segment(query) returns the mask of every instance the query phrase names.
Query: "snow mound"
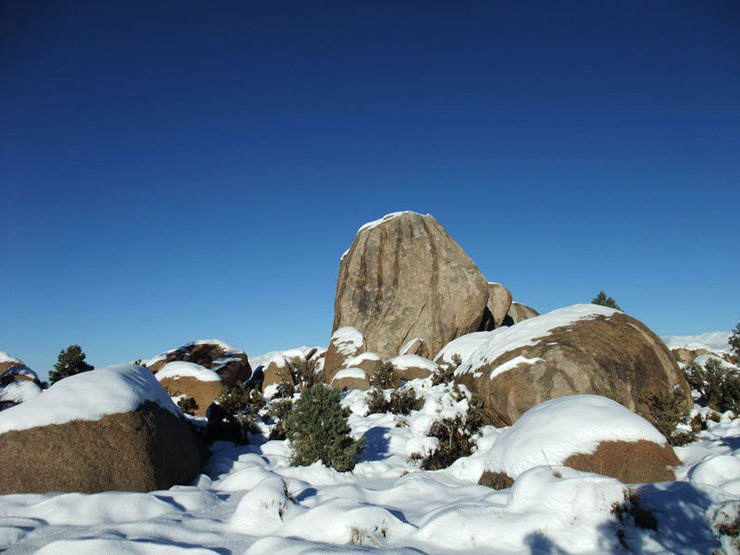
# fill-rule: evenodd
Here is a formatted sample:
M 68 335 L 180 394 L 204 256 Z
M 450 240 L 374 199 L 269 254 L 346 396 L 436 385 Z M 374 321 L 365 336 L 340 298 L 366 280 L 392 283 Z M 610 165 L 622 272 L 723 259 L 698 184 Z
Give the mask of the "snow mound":
M 0 402 L 4 402 L 21 403 L 26 401 L 39 395 L 42 391 L 41 387 L 36 384 L 35 382 L 27 380 L 21 380 L 12 382 L 3 387 L 0 387 Z
M 129 412 L 134 410 L 146 401 L 151 401 L 176 415 L 181 413 L 148 369 L 131 364 L 120 364 L 71 376 L 59 381 L 39 395 L 0 413 L 0 433 L 15 430 L 22 430 L 40 426 L 65 423 L 74 420 L 99 420 L 105 415 Z
M 401 370 L 416 368 L 428 369 L 430 373 L 435 372 L 437 368 L 436 364 L 430 360 L 417 355 L 409 354 L 397 356 L 390 360 L 390 362 L 394 368 Z
M 736 366 L 715 355 L 709 354 L 703 354 L 698 356 L 694 359 L 694 363 L 702 367 L 704 367 L 709 360 L 713 360 L 717 362 L 724 370 L 729 370 L 736 369 Z
M 546 401 L 530 409 L 498 438 L 487 456 L 486 467 L 492 470 L 504 472 L 514 478 L 533 467 L 541 465 L 562 465 L 572 454 L 592 454 L 602 441 L 615 441 L 634 442 L 645 440 L 663 446 L 667 441 L 649 422 L 618 403 L 607 398 L 595 395 L 573 395 Z
M 729 342 L 730 332 L 708 332 L 704 334 L 680 336 L 662 336 L 661 338 L 666 345 L 671 349 L 683 348 L 691 350 L 705 349 L 711 351 L 725 353 L 729 353 L 730 349 Z
M 335 345 L 338 352 L 343 355 L 351 355 L 361 348 L 364 342 L 364 338 L 361 332 L 355 328 L 350 326 L 348 326 L 337 329 L 331 337 L 331 344 Z
M 388 214 L 379 219 L 366 223 L 359 228 L 357 232 L 358 233 L 372 229 L 380 225 L 405 214 L 414 214 L 421 215 L 411 211 L 399 211 L 392 213 Z
M 477 377 L 480 373 L 480 368 L 507 352 L 526 346 L 534 346 L 554 329 L 570 326 L 580 321 L 595 319 L 599 317 L 610 317 L 619 311 L 615 309 L 593 304 L 579 304 L 551 311 L 552 312 L 522 321 L 513 326 L 499 328 L 489 332 L 478 332 L 487 334 L 487 340 L 481 340 L 480 344 L 454 373 L 458 376 L 472 372 Z
M 216 381 L 221 381 L 220 376 L 215 372 L 206 368 L 201 365 L 189 362 L 179 361 L 174 361 L 167 364 L 154 375 L 158 382 L 167 378 L 178 379 L 184 377 L 191 377 L 203 382 Z
M 348 360 L 345 364 L 346 367 L 356 367 L 366 361 L 378 362 L 382 360 L 380 356 L 375 353 L 371 352 L 365 352 L 353 358 Z

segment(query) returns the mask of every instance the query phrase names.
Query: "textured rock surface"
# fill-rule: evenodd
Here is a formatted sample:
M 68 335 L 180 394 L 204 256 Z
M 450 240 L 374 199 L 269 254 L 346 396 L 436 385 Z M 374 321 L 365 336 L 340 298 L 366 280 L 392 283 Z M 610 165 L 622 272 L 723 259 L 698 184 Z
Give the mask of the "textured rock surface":
M 0 435 L 0 494 L 62 492 L 138 491 L 142 492 L 169 488 L 176 484 L 189 484 L 199 473 L 206 449 L 188 423 L 152 402 L 146 402 L 133 412 L 107 415 L 96 421 L 77 420 L 61 424 L 42 426 L 19 431 L 8 431 Z
M 417 338 L 410 339 L 405 345 L 404 344 L 398 354 L 401 355 L 412 354 L 420 356 L 428 359 L 430 354 L 426 343 L 422 338 Z
M 174 361 L 183 361 L 199 364 L 218 373 L 225 385 L 230 386 L 246 381 L 251 375 L 251 368 L 247 356 L 244 352 L 232 348 L 220 342 L 211 342 L 207 340 L 190 343 L 162 354 L 149 361 L 148 368 L 155 373 L 168 363 Z
M 362 370 L 358 368 L 350 368 L 339 371 L 331 382 L 331 386 L 339 389 L 342 391 L 353 389 L 366 390 L 370 388 L 370 385 L 368 375 Z
M 341 369 L 346 367 L 346 363 L 351 359 L 367 351 L 366 342 L 364 336 L 355 328 L 350 326 L 346 326 L 336 330 L 333 334 L 328 349 L 326 353 L 324 366 L 325 372 L 324 378 L 326 383 L 331 384 L 336 373 Z
M 530 307 L 516 302 L 512 302 L 504 323 L 507 325 L 511 325 L 539 315 L 537 311 Z
M 430 353 L 435 353 L 455 337 L 479 330 L 488 298 L 488 283 L 476 265 L 431 215 L 423 216 L 410 211 L 387 216 L 381 220 L 367 224 L 360 229 L 352 245 L 341 261 L 335 301 L 334 330 L 351 325 L 364 334 L 368 349 L 386 358 L 394 357 L 408 341 L 417 337 L 423 338 Z
M 491 330 L 502 326 L 509 311 L 512 303 L 512 294 L 507 288 L 500 284 L 492 282 L 488 282 L 488 298 L 486 316 L 480 328 L 482 330 Z
M 214 400 L 218 398 L 225 389 L 223 383 L 219 381 L 201 381 L 192 377 L 180 377 L 176 378 L 165 378 L 160 381 L 160 385 L 162 385 L 171 396 L 184 395 L 194 399 L 197 405 L 195 412 L 195 416 L 205 416 L 207 408 Z
M 493 331 L 491 341 L 503 345 L 499 352 L 489 347 L 485 360 L 474 368 L 466 367 L 465 362 L 456 372 L 456 380 L 478 393 L 484 401 L 488 418 L 496 425 L 511 425 L 528 409 L 546 400 L 573 394 L 591 393 L 611 398 L 634 411 L 641 412 L 640 397 L 643 393 L 669 391 L 677 384 L 685 393 L 685 409 L 691 406 L 688 385 L 673 356 L 662 341 L 642 323 L 616 310 L 610 317 L 600 315 L 545 332 L 529 341 L 518 340 L 529 329 L 538 329 L 538 325 L 557 311 L 531 319 L 512 327 Z M 470 358 L 479 357 L 483 344 Z

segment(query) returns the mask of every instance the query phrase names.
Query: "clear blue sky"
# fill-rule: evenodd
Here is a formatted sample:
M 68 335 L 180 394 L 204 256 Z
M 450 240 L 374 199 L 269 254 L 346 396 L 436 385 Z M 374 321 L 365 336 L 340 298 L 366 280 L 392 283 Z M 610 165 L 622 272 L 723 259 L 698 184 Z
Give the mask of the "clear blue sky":
M 217 337 L 256 355 L 270 350 L 329 343 L 339 260 L 362 223 L 405 208 L 434 215 L 491 280 L 506 284 L 517 300 L 543 311 L 591 299 L 601 288 L 659 334 L 685 334 L 732 329 L 740 318 L 740 32 L 740 4 L 734 1 L 688 2 L 178 2 L 3 2 L 0 8 L 0 346 L 44 375 L 62 348 L 78 342 L 96 367 L 152 355 L 194 339 Z

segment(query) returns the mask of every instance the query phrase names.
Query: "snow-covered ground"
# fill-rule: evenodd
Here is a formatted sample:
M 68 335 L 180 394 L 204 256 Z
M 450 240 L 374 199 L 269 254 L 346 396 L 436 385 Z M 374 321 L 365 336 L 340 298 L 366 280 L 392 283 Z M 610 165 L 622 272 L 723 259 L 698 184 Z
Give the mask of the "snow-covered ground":
M 422 409 L 407 416 L 376 414 L 365 416 L 367 392 L 351 391 L 343 394 L 343 403 L 351 409 L 350 423 L 355 436 L 365 435 L 367 448 L 353 472 L 339 473 L 318 463 L 308 467 L 291 467 L 288 442 L 267 440 L 268 424 L 246 447 L 216 442 L 204 471 L 192 485 L 147 493 L 12 495 L 0 497 L 0 550 L 10 554 L 30 553 L 344 553 L 377 549 L 390 553 L 600 553 L 625 551 L 673 553 L 708 553 L 721 546 L 709 524 L 732 521 L 740 508 L 740 422 L 725 414 L 719 422 L 710 421 L 697 442 L 675 450 L 684 464 L 675 470 L 679 481 L 628 487 L 613 479 L 557 466 L 536 466 L 521 473 L 512 488 L 496 491 L 476 483 L 504 429 L 483 427 L 476 451 L 443 471 L 421 471 L 409 459 L 410 454 L 429 452 L 438 440 L 427 436 L 433 420 L 467 413 L 468 396 L 453 393 L 447 385 L 431 386 L 431 379 L 418 379 L 406 384 L 426 399 Z M 614 510 L 633 491 L 637 491 L 642 506 L 655 511 L 657 530 L 638 528 L 631 517 Z
M 661 338 L 670 349 L 683 348 L 692 350 L 699 349 L 704 349 L 715 352 L 724 353 L 729 353 L 730 349 L 729 342 L 730 332 L 709 332 L 704 334 L 681 336 L 662 336 Z

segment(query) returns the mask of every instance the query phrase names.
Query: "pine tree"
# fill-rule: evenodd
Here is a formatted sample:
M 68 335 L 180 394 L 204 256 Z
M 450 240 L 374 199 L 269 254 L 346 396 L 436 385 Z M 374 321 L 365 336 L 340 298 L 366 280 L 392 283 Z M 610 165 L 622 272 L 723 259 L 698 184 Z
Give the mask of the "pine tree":
M 339 391 L 324 384 L 318 383 L 305 390 L 296 402 L 285 423 L 286 434 L 291 443 L 292 453 L 291 464 L 303 466 L 311 464 L 319 460 L 341 472 L 354 469 L 357 455 L 365 449 L 364 438 L 355 441 L 350 435 L 351 428 L 348 423 L 349 409 L 341 407 Z
M 596 297 L 592 299 L 591 303 L 608 307 L 616 309 L 621 311 L 622 310 L 616 302 L 612 297 L 607 297 L 604 291 L 602 289 Z
M 58 357 L 58 361 L 54 366 L 55 370 L 49 372 L 49 382 L 52 384 L 59 380 L 79 373 L 93 370 L 95 368 L 85 361 L 86 356 L 79 345 L 71 345 L 65 350 L 61 350 Z
M 739 321 L 729 338 L 729 344 L 734 355 L 737 361 L 740 362 L 740 323 Z

